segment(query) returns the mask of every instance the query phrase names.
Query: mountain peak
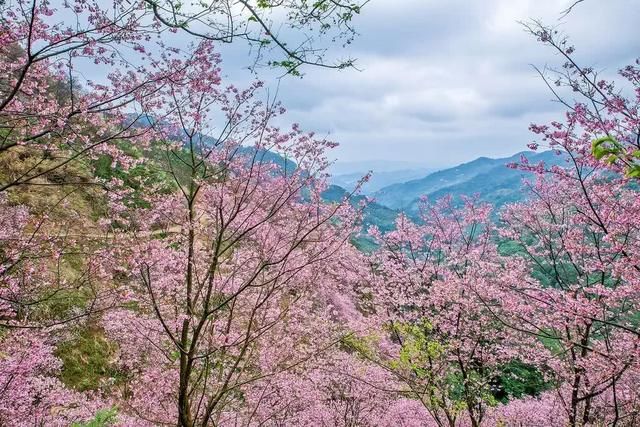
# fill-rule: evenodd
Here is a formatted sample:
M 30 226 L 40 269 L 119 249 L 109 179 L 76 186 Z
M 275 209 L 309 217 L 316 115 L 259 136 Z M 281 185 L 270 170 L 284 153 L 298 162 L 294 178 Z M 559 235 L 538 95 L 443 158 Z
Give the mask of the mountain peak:
M 416 203 L 416 199 L 425 196 L 436 198 L 449 194 L 456 196 L 478 194 L 489 202 L 492 196 L 499 205 L 518 197 L 523 172 L 507 168 L 506 164 L 519 161 L 523 154 L 533 162 L 544 161 L 548 163 L 561 164 L 564 158 L 551 151 L 536 152 L 530 151 L 521 151 L 509 157 L 499 158 L 480 157 L 469 162 L 428 174 L 420 178 L 401 183 L 394 184 L 380 189 L 372 195 L 378 203 L 393 209 L 411 209 Z M 495 196 L 496 191 L 500 193 L 500 197 Z

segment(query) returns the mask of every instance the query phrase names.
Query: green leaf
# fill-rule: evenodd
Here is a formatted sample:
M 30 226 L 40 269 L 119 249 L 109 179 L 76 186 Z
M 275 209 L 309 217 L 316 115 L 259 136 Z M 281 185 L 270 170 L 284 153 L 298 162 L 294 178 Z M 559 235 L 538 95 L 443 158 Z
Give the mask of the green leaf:
M 626 175 L 631 178 L 640 178 L 640 166 L 633 166 L 628 169 Z
M 605 156 L 614 155 L 618 155 L 622 152 L 623 148 L 621 144 L 617 140 L 610 136 L 605 136 L 597 139 L 592 142 L 592 153 L 595 158 L 599 160 L 603 159 Z
M 81 423 L 75 422 L 71 424 L 71 427 L 105 427 L 110 426 L 114 424 L 116 420 L 117 410 L 116 408 L 111 408 L 107 409 L 103 409 L 97 412 L 95 418 L 85 423 Z

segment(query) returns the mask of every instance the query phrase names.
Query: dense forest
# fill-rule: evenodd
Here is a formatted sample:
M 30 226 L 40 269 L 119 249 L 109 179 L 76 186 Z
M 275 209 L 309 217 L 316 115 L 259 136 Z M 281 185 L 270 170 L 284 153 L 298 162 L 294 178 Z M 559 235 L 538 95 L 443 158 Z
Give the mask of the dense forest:
M 327 68 L 329 74 L 353 65 L 352 60 L 326 61 L 321 42 L 350 41 L 363 4 L 340 0 L 228 1 L 181 3 L 169 0 L 101 1 L 4 0 L 0 10 L 0 426 L 455 426 L 637 426 L 640 420 L 640 63 L 622 68 L 612 82 L 574 60 L 574 48 L 557 32 L 535 21 L 526 27 L 534 39 L 554 51 L 562 63 L 545 81 L 567 110 L 556 121 L 531 125 L 531 149 L 500 169 L 493 163 L 473 163 L 499 182 L 518 183 L 518 190 L 501 193 L 499 207 L 480 197 L 451 194 L 429 180 L 414 181 L 398 212 L 382 207 L 359 193 L 368 175 L 349 191 L 329 186 L 328 155 L 336 144 L 287 121 L 287 110 L 257 80 L 246 88 L 228 84 L 217 43 L 249 43 L 253 67 L 272 66 L 295 79 L 307 67 Z M 91 81 L 80 71 L 91 68 L 104 77 Z M 389 191 L 378 196 L 397 199 L 400 193 Z M 563 98 L 561 88 L 570 88 L 573 98 Z M 189 43 L 174 47 L 173 35 Z M 485 180 L 467 182 L 481 190 Z

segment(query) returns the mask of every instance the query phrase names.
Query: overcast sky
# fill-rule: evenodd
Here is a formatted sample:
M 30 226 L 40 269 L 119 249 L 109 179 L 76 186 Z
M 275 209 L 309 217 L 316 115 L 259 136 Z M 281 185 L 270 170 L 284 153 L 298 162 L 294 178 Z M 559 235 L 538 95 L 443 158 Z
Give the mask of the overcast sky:
M 561 65 L 561 60 L 524 31 L 518 22 L 536 18 L 562 29 L 576 46 L 578 56 L 583 63 L 611 73 L 638 57 L 640 10 L 637 0 L 586 0 L 564 19 L 560 19 L 562 11 L 574 1 L 552 0 L 371 0 L 355 23 L 361 36 L 348 49 L 349 56 L 356 57 L 359 70 L 338 71 L 306 68 L 304 79 L 287 78 L 280 82 L 279 96 L 289 111 L 288 120 L 301 123 L 304 128 L 326 134 L 342 145 L 331 155 L 342 162 L 369 160 L 407 161 L 434 167 L 448 166 L 483 156 L 505 156 L 524 150 L 533 137 L 527 129 L 530 122 L 545 122 L 561 117 L 563 111 L 557 103 L 551 102 L 551 95 L 531 65 Z M 247 51 L 227 52 L 225 73 L 240 83 L 245 78 L 235 65 Z M 276 88 L 277 80 L 265 73 L 261 73 L 270 88 Z M 239 44 L 232 49 L 245 49 Z

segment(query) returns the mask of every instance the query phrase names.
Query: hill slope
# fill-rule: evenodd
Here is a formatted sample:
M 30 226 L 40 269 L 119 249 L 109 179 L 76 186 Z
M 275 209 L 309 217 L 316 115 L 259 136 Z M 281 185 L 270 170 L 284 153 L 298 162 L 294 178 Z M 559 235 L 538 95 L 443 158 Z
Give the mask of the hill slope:
M 394 222 L 399 212 L 374 202 L 369 202 L 364 211 L 364 216 L 363 220 L 365 228 L 370 225 L 376 225 L 381 231 L 391 231 L 394 227 Z M 346 189 L 336 185 L 330 185 L 322 195 L 324 200 L 331 202 L 340 202 L 348 193 Z M 366 197 L 359 195 L 352 198 L 352 204 L 357 205 Z
M 389 208 L 394 209 L 405 210 L 410 213 L 415 213 L 417 202 L 423 195 L 431 199 L 437 199 L 450 194 L 455 199 L 462 195 L 469 195 L 478 194 L 481 200 L 488 202 L 496 206 L 521 199 L 522 195 L 520 191 L 522 180 L 527 174 L 521 171 L 507 168 L 506 164 L 519 161 L 521 155 L 525 155 L 531 163 L 537 163 L 543 161 L 547 164 L 564 164 L 564 158 L 549 151 L 538 153 L 529 152 L 519 153 L 507 158 L 493 159 L 482 157 L 470 162 L 451 168 L 436 172 L 419 179 L 389 186 L 382 189 L 373 194 L 376 202 Z

